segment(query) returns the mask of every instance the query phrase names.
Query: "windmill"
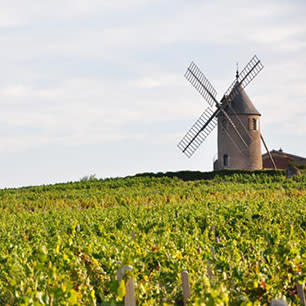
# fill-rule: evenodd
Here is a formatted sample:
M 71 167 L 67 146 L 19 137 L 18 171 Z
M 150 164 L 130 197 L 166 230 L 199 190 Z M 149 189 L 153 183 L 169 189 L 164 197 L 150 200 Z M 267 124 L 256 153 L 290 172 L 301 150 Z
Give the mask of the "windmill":
M 218 158 L 214 164 L 214 169 L 218 170 L 226 168 L 237 169 L 262 169 L 261 140 L 266 148 L 275 169 L 276 167 L 272 157 L 269 152 L 263 137 L 260 131 L 260 114 L 255 107 L 246 93 L 244 89 L 258 74 L 264 68 L 261 62 L 255 55 L 240 73 L 236 72 L 236 77 L 227 90 L 219 102 L 216 98 L 217 92 L 199 68 L 192 61 L 185 74 L 186 79 L 191 83 L 207 102 L 209 105 L 187 133 L 179 143 L 178 147 L 186 156 L 190 158 L 213 130 L 218 125 Z

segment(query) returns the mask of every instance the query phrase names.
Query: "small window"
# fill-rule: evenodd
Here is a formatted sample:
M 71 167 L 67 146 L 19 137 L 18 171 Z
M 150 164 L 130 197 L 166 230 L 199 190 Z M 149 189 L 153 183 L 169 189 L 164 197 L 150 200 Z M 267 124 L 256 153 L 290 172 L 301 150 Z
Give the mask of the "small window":
M 223 157 L 223 163 L 224 167 L 228 167 L 228 165 L 229 159 L 227 154 L 226 153 Z
M 259 120 L 256 118 L 249 118 L 249 130 L 255 130 L 255 131 L 259 130 Z

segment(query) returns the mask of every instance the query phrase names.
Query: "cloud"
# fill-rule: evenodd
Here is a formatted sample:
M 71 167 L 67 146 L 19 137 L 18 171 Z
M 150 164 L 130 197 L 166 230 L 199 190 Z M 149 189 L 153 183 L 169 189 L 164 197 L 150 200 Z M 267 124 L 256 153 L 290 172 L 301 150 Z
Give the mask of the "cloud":
M 2 116 L 0 123 L 9 129 L 28 130 L 29 134 L 2 135 L 5 139 L 6 145 L 2 147 L 2 151 L 21 150 L 29 147 L 54 144 L 74 145 L 117 140 L 147 138 L 144 134 L 133 131 L 132 135 L 126 131 L 126 126 L 135 125 L 141 130 L 141 126 L 153 122 L 159 123 L 186 117 L 186 110 L 184 106 L 180 104 L 180 99 L 176 99 L 175 106 L 168 100 L 169 96 L 174 99 L 171 92 L 177 85 L 178 76 L 170 75 L 159 78 L 148 78 L 131 80 L 127 82 L 119 81 L 115 83 L 102 79 L 91 79 L 77 78 L 64 81 L 53 88 L 37 88 L 26 86 L 10 86 L 3 88 L 0 92 L 0 99 L 6 102 L 2 104 Z M 30 135 L 33 128 L 37 135 Z M 194 111 L 189 111 L 190 115 L 195 115 Z
M 247 90 L 249 95 L 263 115 L 262 119 L 266 126 L 272 126 L 280 136 L 284 134 L 299 138 L 306 130 L 306 121 L 303 113 L 306 79 L 305 72 L 306 25 L 305 18 L 306 6 L 303 2 L 275 1 L 267 2 L 262 0 L 245 3 L 245 1 L 169 1 L 143 0 L 105 1 L 95 0 L 89 1 L 65 0 L 41 1 L 37 0 L 23 1 L 14 0 L 1 3 L 0 20 L 0 40 L 2 47 L 0 61 L 3 73 L 0 77 L 1 124 L 2 152 L 21 152 L 29 148 L 50 147 L 57 145 L 67 146 L 103 143 L 111 141 L 121 144 L 127 141 L 153 142 L 162 145 L 177 142 L 191 126 L 207 105 L 200 95 L 184 80 L 183 74 L 190 58 L 194 58 L 219 92 L 219 98 L 233 78 L 236 60 L 246 63 L 253 54 L 258 53 L 266 68 Z
M 66 21 L 72 21 L 79 18 L 89 18 L 92 16 L 100 16 L 114 11 L 131 9 L 137 6 L 144 6 L 153 1 L 154 0 L 136 0 L 114 1 L 108 1 L 92 0 L 88 1 L 80 0 L 47 0 L 43 1 L 37 0 L 30 0 L 26 2 L 24 1 L 14 0 L 4 1 L 1 2 L 1 21 L 0 26 L 20 26 L 34 24 L 40 22 L 47 23 L 52 21 L 54 26 L 56 26 L 55 22 Z

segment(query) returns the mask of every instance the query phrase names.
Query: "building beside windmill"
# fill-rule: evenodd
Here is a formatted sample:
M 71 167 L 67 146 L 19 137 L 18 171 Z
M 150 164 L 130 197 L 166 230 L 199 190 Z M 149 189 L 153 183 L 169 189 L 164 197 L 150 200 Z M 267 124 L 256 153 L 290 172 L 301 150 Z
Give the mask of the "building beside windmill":
M 285 152 L 281 149 L 277 150 L 274 150 L 270 151 L 271 156 L 272 154 L 273 159 L 275 162 L 277 169 L 287 169 L 290 164 L 292 164 L 298 166 L 304 166 L 306 169 L 306 158 Z M 268 153 L 266 153 L 262 155 L 263 164 L 263 168 L 266 169 L 272 169 L 273 167 L 271 160 L 268 155 Z
M 229 120 L 225 116 L 222 111 L 218 116 L 218 158 L 214 163 L 214 170 L 231 169 L 238 169 L 257 170 L 262 169 L 262 163 L 260 121 L 260 114 L 246 93 L 244 89 L 240 87 L 238 81 L 233 90 L 238 89 L 238 92 L 233 99 L 229 107 L 225 108 L 226 112 L 233 124 L 229 124 Z M 247 145 L 241 146 L 236 145 L 240 142 L 240 135 L 243 137 Z M 234 126 L 239 127 L 240 134 L 235 133 Z

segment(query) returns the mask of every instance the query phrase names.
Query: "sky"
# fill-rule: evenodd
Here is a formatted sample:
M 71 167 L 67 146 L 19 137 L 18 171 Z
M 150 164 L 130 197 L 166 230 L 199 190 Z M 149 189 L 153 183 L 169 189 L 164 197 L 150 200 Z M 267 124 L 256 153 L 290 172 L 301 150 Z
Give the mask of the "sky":
M 262 115 L 261 122 L 262 133 L 270 150 L 282 148 L 285 152 L 306 156 L 305 136 L 306 132 L 306 1 L 262 0 L 252 1 L 162 0 L 0 0 L 0 65 L 1 69 L 0 78 L 0 188 L 46 184 L 78 180 L 87 175 L 94 174 L 99 178 L 124 176 L 144 172 L 188 170 L 210 171 L 217 152 L 217 136 L 215 130 L 190 160 L 177 148 L 177 144 L 207 106 L 206 102 L 186 80 L 183 75 L 192 60 L 198 65 L 217 91 L 219 99 L 233 80 L 237 61 L 242 69 L 255 53 L 265 67 L 256 78 L 245 90 Z

